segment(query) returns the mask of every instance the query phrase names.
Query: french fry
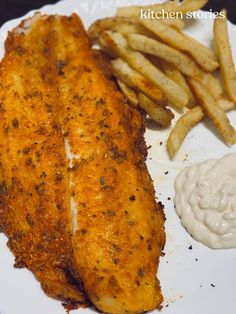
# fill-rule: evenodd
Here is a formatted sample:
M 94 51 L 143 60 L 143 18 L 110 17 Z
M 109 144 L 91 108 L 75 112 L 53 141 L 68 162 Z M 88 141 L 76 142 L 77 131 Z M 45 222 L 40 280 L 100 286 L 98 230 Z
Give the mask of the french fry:
M 183 88 L 185 89 L 189 96 L 189 99 L 188 108 L 193 108 L 195 105 L 196 107 L 196 101 L 195 97 L 190 88 L 183 74 L 174 67 L 169 63 L 163 60 L 160 60 L 161 64 L 161 67 L 165 74 Z
M 104 30 L 110 30 L 117 31 L 124 34 L 127 33 L 137 33 L 142 34 L 153 37 L 156 37 L 156 35 L 140 24 L 137 19 L 133 18 L 121 17 L 116 17 L 111 17 L 100 19 L 91 24 L 87 31 L 88 35 L 91 40 L 96 40 L 99 36 Z M 165 18 L 161 20 L 163 21 L 163 23 L 169 26 L 173 27 L 178 30 L 182 30 L 184 26 L 184 21 L 180 19 L 169 19 Z
M 219 81 L 215 76 L 210 73 L 207 73 L 203 71 L 202 72 L 199 76 L 195 77 L 195 79 L 202 83 L 207 89 L 211 94 L 211 95 L 215 100 L 219 100 L 223 95 L 224 92 L 221 85 Z
M 151 63 L 148 59 L 144 57 L 141 53 L 134 51 L 128 49 L 128 44 L 125 38 L 121 34 L 109 31 L 104 31 L 101 35 L 102 39 L 110 48 L 114 52 L 119 56 L 125 60 L 130 66 L 138 72 L 145 77 L 162 91 L 166 96 L 171 103 L 176 106 L 181 108 L 187 106 L 189 100 L 188 95 L 185 90 L 168 77 Z
M 170 133 L 167 142 L 167 150 L 169 155 L 171 159 L 173 159 L 183 142 L 187 135 L 192 129 L 192 128 L 200 122 L 204 117 L 205 113 L 202 107 L 198 106 L 196 106 L 187 112 L 179 118 L 174 127 Z M 229 111 L 234 109 L 235 107 L 234 103 L 231 102 L 225 99 L 221 99 L 217 101 L 218 105 L 224 112 Z
M 138 104 L 138 96 L 136 92 L 131 88 L 121 81 L 122 80 L 117 79 L 118 87 L 119 85 L 120 89 L 123 93 L 127 99 L 133 106 L 137 106 Z
M 103 44 L 105 46 L 111 50 L 116 56 L 120 56 L 126 52 L 129 48 L 129 47 L 128 43 L 126 39 L 121 33 L 107 30 L 105 31 L 103 31 L 99 37 L 99 42 L 100 40 Z
M 152 38 L 156 38 L 156 35 L 143 26 L 139 24 L 132 24 L 126 23 L 122 23 L 120 24 L 116 24 L 114 25 L 109 29 L 115 32 L 118 32 L 124 35 L 130 34 L 132 33 L 137 34 L 141 34 Z
M 167 104 L 167 100 L 166 98 L 161 91 L 161 90 L 151 83 L 144 77 L 136 71 L 131 68 L 123 59 L 119 58 L 111 62 L 112 63 L 113 71 L 116 77 L 130 87 L 135 89 L 136 90 L 145 94 L 159 105 L 162 106 L 166 106 Z
M 213 59 L 218 62 L 217 58 L 214 52 L 206 46 L 195 39 L 186 34 L 182 32 L 182 35 L 187 39 L 185 40 L 191 41 L 192 45 L 196 47 L 197 50 L 198 47 L 202 47 L 200 48 L 203 52 L 204 50 L 204 53 L 208 55 L 208 57 Z
M 180 8 L 181 12 L 184 13 L 193 12 L 198 10 L 202 8 L 207 4 L 208 0 L 185 0 L 181 3 Z
M 229 145 L 233 145 L 236 141 L 236 132 L 235 130 L 230 123 L 230 122 L 227 116 L 211 95 L 201 83 L 193 79 L 190 79 L 190 84 L 194 91 L 196 96 L 201 104 L 203 108 L 214 124 L 219 133 L 222 137 L 224 139 L 225 143 Z
M 116 59 L 112 61 L 113 72 L 116 76 L 118 85 L 130 103 L 136 106 L 138 105 L 144 110 L 160 125 L 164 127 L 169 126 L 174 114 L 164 106 L 168 103 L 165 98 L 172 104 L 180 108 L 186 107 L 190 109 L 180 117 L 170 134 L 167 143 L 167 148 L 170 158 L 174 157 L 189 131 L 208 114 L 226 143 L 230 145 L 236 143 L 236 133 L 225 113 L 235 107 L 236 99 L 236 74 L 228 35 L 227 22 L 227 16 L 225 11 L 225 18 L 217 19 L 214 24 L 214 34 L 217 57 L 209 48 L 182 32 L 184 25 L 182 18 L 186 13 L 200 9 L 208 0 L 176 0 L 155 5 L 119 8 L 116 17 L 103 19 L 96 22 L 89 28 L 89 35 L 92 40 L 97 40 L 103 49 Z M 230 100 L 223 98 L 224 92 L 219 80 L 211 72 L 220 67 L 226 92 Z M 151 18 L 145 18 L 148 14 Z M 151 17 L 156 14 L 157 18 Z
M 128 43 L 125 37 L 121 33 L 117 32 L 110 31 L 106 30 L 101 33 L 98 39 L 99 44 L 104 51 L 105 51 L 114 58 L 121 57 L 129 48 Z
M 106 42 L 107 41 L 103 40 L 102 36 L 98 36 L 100 37 L 96 40 L 96 42 L 104 52 L 108 54 L 110 57 L 115 58 L 116 58 L 117 55 Z
M 167 25 L 176 29 L 177 30 L 182 31 L 185 25 L 185 24 L 183 20 L 179 18 L 172 19 L 170 18 L 162 18 L 162 22 Z
M 117 10 L 116 15 L 118 16 L 127 17 L 131 18 L 130 17 L 138 18 L 141 17 L 141 10 L 146 11 L 151 10 L 155 11 L 160 12 L 163 10 L 175 12 L 179 6 L 176 3 L 172 2 L 165 2 L 165 3 L 153 5 L 143 6 L 137 6 L 119 7 Z
M 156 40 L 143 35 L 135 34 L 128 34 L 127 37 L 128 42 L 131 48 L 150 54 L 154 55 L 166 61 L 172 65 L 185 75 L 193 78 L 203 83 L 209 90 L 216 100 L 220 98 L 223 94 L 223 90 L 219 82 L 212 74 L 208 72 L 204 72 L 191 58 L 183 52 L 169 46 Z
M 192 128 L 200 122 L 204 116 L 204 112 L 202 108 L 200 106 L 196 106 L 180 117 L 176 123 L 174 127 L 170 133 L 167 142 L 167 150 L 169 155 L 171 159 L 173 159 L 183 142 L 188 133 L 190 132 Z
M 223 112 L 225 112 L 235 109 L 235 103 L 234 103 L 231 101 L 227 99 L 221 98 L 223 99 L 219 99 L 217 102 L 221 109 L 225 111 Z
M 160 12 L 163 10 L 170 12 L 178 12 L 184 14 L 188 12 L 196 11 L 196 10 L 200 9 L 206 4 L 208 0 L 184 0 L 179 6 L 179 2 L 167 2 L 160 4 L 145 6 L 139 6 L 121 7 L 117 9 L 117 15 L 119 16 L 134 17 L 139 17 L 141 14 L 141 10 L 146 11 L 150 10 L 151 11 L 155 11 Z
M 219 18 L 215 19 L 214 26 L 214 39 L 216 51 L 219 61 L 220 65 L 220 69 L 224 83 L 224 86 L 227 94 L 232 101 L 236 102 L 236 73 L 232 55 L 228 31 L 227 20 L 227 13 L 224 9 L 220 12 L 224 13 L 224 18 Z
M 150 117 L 151 118 L 159 125 L 163 127 L 167 127 L 170 125 L 171 121 L 174 117 L 174 115 L 171 111 L 170 109 L 163 107 L 159 106 L 156 104 L 150 99 L 145 95 L 141 93 L 139 93 L 139 106 L 146 112 L 147 112 Z
M 126 36 L 130 47 L 136 50 L 156 56 L 163 59 L 171 64 L 184 74 L 188 76 L 196 78 L 201 76 L 202 72 L 194 61 L 189 56 L 178 50 L 156 40 L 143 35 L 135 34 L 130 34 Z
M 160 60 L 162 72 L 163 70 L 164 72 L 168 77 L 172 79 L 186 90 L 187 90 L 188 87 L 190 89 L 183 74 L 172 65 L 164 60 Z
M 172 104 L 177 107 L 181 108 L 186 107 L 189 101 L 188 95 L 185 90 L 168 77 L 151 63 L 151 62 L 140 53 L 131 51 L 127 51 L 123 56 L 127 62 L 132 67 L 141 74 L 145 77 L 151 82 L 162 90 L 162 91 L 166 96 L 170 102 Z
M 218 68 L 219 66 L 218 62 L 217 62 L 216 58 L 211 50 L 206 47 L 202 48 L 202 44 L 198 43 L 197 41 L 189 40 L 189 36 L 180 32 L 169 26 L 164 24 L 161 20 L 157 20 L 141 19 L 140 23 L 156 34 L 162 41 L 177 49 L 188 52 L 203 69 L 207 71 L 211 72 Z M 208 53 L 205 52 L 208 51 Z
M 136 19 L 134 19 L 123 17 L 110 17 L 106 18 L 100 19 L 91 24 L 87 32 L 89 37 L 89 38 L 93 40 L 98 38 L 101 33 L 105 30 L 111 29 L 113 27 L 120 24 L 125 23 L 129 25 L 137 25 L 138 23 Z

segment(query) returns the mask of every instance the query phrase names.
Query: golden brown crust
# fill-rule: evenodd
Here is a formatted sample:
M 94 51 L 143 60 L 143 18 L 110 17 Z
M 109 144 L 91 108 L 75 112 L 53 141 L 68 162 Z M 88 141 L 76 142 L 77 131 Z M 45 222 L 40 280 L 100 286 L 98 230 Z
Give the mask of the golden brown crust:
M 64 105 L 60 112 L 60 117 L 73 154 L 79 158 L 74 159 L 70 173 L 71 193 L 77 204 L 77 221 L 78 229 L 73 236 L 73 243 L 75 250 L 79 272 L 88 296 L 100 311 L 112 313 L 139 313 L 159 307 L 162 301 L 162 297 L 156 276 L 158 259 L 165 241 L 163 210 L 155 201 L 154 188 L 146 167 L 145 160 L 147 151 L 143 137 L 144 127 L 142 115 L 134 108 L 128 105 L 124 98 L 111 83 L 107 81 L 97 66 L 91 51 L 87 37 L 77 16 L 73 15 L 70 19 L 63 17 L 58 21 L 57 30 L 58 57 L 63 63 L 63 75 L 58 76 L 61 100 Z M 74 36 L 74 29 L 78 30 L 80 37 Z M 72 71 L 79 68 L 78 72 Z
M 47 39 L 51 29 L 50 19 L 39 20 L 32 25 L 32 31 L 26 36 L 16 33 L 10 33 L 6 46 L 6 54 L 1 64 L 0 71 L 0 100 L 1 104 L 0 121 L 1 142 L 0 146 L 1 186 L 1 195 L 0 220 L 3 230 L 9 239 L 8 244 L 16 258 L 16 267 L 26 267 L 33 272 L 48 295 L 61 300 L 66 300 L 72 303 L 79 303 L 84 304 L 84 297 L 76 286 L 68 283 L 64 269 L 68 271 L 72 268 L 73 254 L 71 243 L 70 216 L 69 199 L 67 179 L 67 162 L 61 129 L 58 123 L 56 114 L 58 101 L 52 75 L 48 66 L 48 60 L 50 53 L 47 48 Z
M 17 259 L 18 266 L 26 266 L 33 272 L 49 295 L 67 301 L 84 304 L 87 296 L 100 311 L 112 313 L 139 313 L 160 307 L 162 297 L 156 273 L 160 256 L 165 240 L 163 208 L 156 203 L 153 185 L 145 164 L 147 151 L 143 136 L 144 130 L 144 123 L 142 114 L 134 108 L 128 105 L 123 96 L 105 76 L 99 68 L 93 55 L 90 44 L 80 19 L 74 14 L 70 17 L 45 17 L 34 22 L 32 30 L 25 35 L 10 35 L 6 45 L 7 53 L 0 67 L 0 97 L 1 101 L 0 120 L 0 130 L 3 140 L 0 145 L 0 158 L 2 175 L 0 193 L 0 223 L 8 237 L 10 247 Z M 68 163 L 63 142 L 62 129 L 65 140 L 69 141 L 71 152 L 76 157 Z M 76 203 L 76 215 L 71 218 L 70 209 L 71 197 Z M 85 291 L 83 296 L 79 291 L 82 287 Z

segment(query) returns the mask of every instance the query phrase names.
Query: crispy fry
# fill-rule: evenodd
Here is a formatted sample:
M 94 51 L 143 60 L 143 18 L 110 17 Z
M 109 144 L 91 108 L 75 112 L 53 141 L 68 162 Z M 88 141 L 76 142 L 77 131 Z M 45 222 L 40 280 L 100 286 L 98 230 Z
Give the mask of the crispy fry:
M 113 70 L 116 77 L 122 81 L 127 85 L 130 87 L 134 88 L 136 90 L 145 94 L 152 99 L 156 103 L 161 106 L 165 106 L 167 104 L 167 100 L 163 94 L 161 90 L 151 83 L 144 77 L 136 71 L 131 68 L 124 60 L 119 58 L 113 61 L 112 62 Z
M 110 48 L 114 52 L 121 57 L 133 68 L 155 85 L 160 88 L 172 104 L 178 107 L 185 107 L 189 102 L 188 95 L 185 90 L 168 77 L 151 63 L 148 59 L 144 57 L 141 53 L 129 50 L 127 41 L 121 34 L 109 31 L 106 31 L 101 34 L 102 39 Z
M 172 18 L 163 18 L 161 19 L 163 23 L 180 31 L 184 28 L 185 24 L 183 20 L 180 18 L 170 19 Z
M 170 79 L 162 72 L 157 68 L 146 58 L 138 52 L 128 51 L 123 56 L 130 65 L 132 67 L 141 74 L 148 79 L 155 85 L 159 87 L 166 96 L 171 103 L 176 106 L 181 108 L 187 106 L 189 100 L 188 95 L 183 88 Z
M 164 60 L 160 60 L 162 70 L 163 70 L 166 75 L 175 81 L 186 90 L 188 85 L 182 73 L 178 70 L 172 65 Z
M 185 89 L 189 96 L 189 99 L 188 108 L 192 108 L 192 107 L 196 106 L 196 101 L 195 97 L 190 88 L 183 74 L 170 64 L 167 62 L 163 60 L 160 60 L 161 64 L 161 67 L 165 74 L 183 88 Z
M 133 18 L 141 17 L 141 10 L 146 11 L 150 10 L 159 11 L 159 12 L 162 10 L 171 11 L 175 12 L 179 6 L 176 3 L 172 2 L 165 2 L 165 3 L 153 5 L 143 6 L 134 6 L 122 7 L 118 8 L 116 14 L 117 16 L 128 17 L 135 17 Z
M 186 39 L 187 40 L 191 42 L 193 46 L 194 44 L 197 50 L 199 46 L 200 48 L 201 46 L 201 50 L 205 52 L 209 57 L 210 58 L 211 58 L 218 62 L 217 58 L 214 52 L 206 46 L 198 41 L 192 37 L 191 37 L 185 33 L 182 32 L 182 34 Z
M 216 19 L 214 26 L 216 49 L 227 95 L 233 102 L 223 98 L 224 92 L 219 80 L 209 72 L 215 71 L 219 65 L 216 57 L 210 49 L 181 31 L 185 24 L 181 18 L 164 18 L 160 18 L 160 13 L 163 17 L 163 11 L 185 13 L 197 10 L 207 3 L 207 0 L 187 0 L 181 1 L 176 0 L 171 2 L 147 6 L 136 6 L 117 9 L 117 17 L 100 20 L 90 27 L 89 31 L 91 39 L 97 37 L 105 49 L 114 57 L 119 59 L 112 61 L 114 73 L 118 79 L 118 84 L 125 94 L 130 93 L 127 98 L 133 97 L 130 102 L 137 105 L 138 101 L 143 104 L 142 108 L 146 111 L 151 110 L 150 115 L 154 115 L 154 120 L 163 126 L 169 125 L 171 120 L 166 111 L 157 114 L 155 102 L 162 107 L 167 104 L 160 96 L 162 92 L 171 104 L 181 108 L 187 106 L 191 109 L 178 120 L 168 139 L 167 147 L 170 157 L 173 158 L 187 134 L 207 113 L 214 123 L 227 144 L 232 144 L 236 142 L 236 133 L 224 112 L 235 108 L 236 96 L 236 75 L 228 36 L 227 23 L 227 13 L 224 19 Z M 159 11 L 158 19 L 144 18 L 150 11 Z M 202 106 L 197 106 L 198 101 Z M 146 104 L 148 109 L 144 109 Z
M 157 68 L 153 66 L 151 62 L 141 54 L 138 52 L 131 51 L 127 51 L 123 56 L 130 65 L 132 67 L 146 78 L 155 85 L 160 88 L 172 104 L 176 106 L 181 108 L 187 106 L 189 100 L 188 95 L 183 88 L 170 79 L 162 72 Z
M 164 24 L 161 20 L 155 19 L 157 20 L 141 19 L 140 22 L 142 25 L 146 27 L 153 32 L 166 43 L 177 49 L 188 52 L 204 70 L 211 72 L 218 68 L 219 65 L 212 51 L 206 47 L 202 48 L 203 45 L 191 39 L 189 39 L 190 37 L 180 32 L 169 26 Z
M 235 109 L 235 103 L 234 103 L 227 99 L 221 98 L 223 99 L 219 99 L 217 102 L 221 109 L 225 111 L 223 112 L 225 112 Z
M 125 52 L 130 48 L 126 39 L 121 33 L 117 32 L 110 31 L 106 30 L 107 31 L 103 31 L 99 37 L 99 40 L 102 41 L 105 46 L 109 48 L 112 52 L 118 56 L 119 56 Z
M 139 23 L 137 19 L 136 21 L 135 19 L 136 23 L 134 23 L 134 19 L 132 19 L 132 24 L 127 18 L 127 22 L 119 23 L 113 25 L 108 29 L 115 31 L 125 34 L 134 33 L 136 33 L 148 36 L 152 38 L 152 37 L 156 38 L 156 35 L 152 32 L 150 31 Z M 183 29 L 185 25 L 183 20 L 179 19 L 162 19 L 162 22 L 167 25 L 172 27 L 178 30 L 182 30 Z
M 114 26 L 118 25 L 122 23 L 125 23 L 129 25 L 137 25 L 138 23 L 139 22 L 135 19 L 128 18 L 124 17 L 110 17 L 106 18 L 100 19 L 91 24 L 91 25 L 87 31 L 90 38 L 91 39 L 93 40 L 98 38 L 101 32 L 102 32 L 105 30 L 111 29 Z
M 162 72 L 157 68 L 153 66 L 151 62 L 141 54 L 137 52 L 128 51 L 124 56 L 127 62 L 141 74 L 151 81 L 154 84 L 160 88 L 172 104 L 176 106 L 181 108 L 187 106 L 188 102 L 189 102 L 188 95 L 183 88 L 170 79 Z
M 138 97 L 137 93 L 133 89 L 128 86 L 123 82 L 121 80 L 117 79 L 117 82 L 120 89 L 123 93 L 127 99 L 133 106 L 137 106 L 138 104 Z
M 133 33 L 136 34 L 141 34 L 152 38 L 156 38 L 156 35 L 143 26 L 139 24 L 123 23 L 119 24 L 116 24 L 111 27 L 110 30 L 121 33 L 121 34 L 125 35 Z
M 162 11 L 162 10 L 174 12 L 179 12 L 185 14 L 185 13 L 195 11 L 202 8 L 207 2 L 209 0 L 184 0 L 179 6 L 179 3 L 175 1 L 176 2 L 167 2 L 160 4 L 144 6 L 139 6 L 121 7 L 117 9 L 117 15 L 119 16 L 134 17 L 139 17 L 141 14 L 141 10 L 146 11 L 150 10 L 157 11 Z
M 169 155 L 171 159 L 174 158 L 175 155 L 179 149 L 185 138 L 192 128 L 204 117 L 204 113 L 203 109 L 199 106 L 195 106 L 197 107 L 193 108 L 179 118 L 174 127 L 170 133 L 167 142 L 167 150 Z
M 88 35 L 91 40 L 96 40 L 99 36 L 104 30 L 110 30 L 117 31 L 124 34 L 129 33 L 136 33 L 143 34 L 147 36 L 156 37 L 156 35 L 140 24 L 137 19 L 133 18 L 121 17 L 123 16 L 119 17 L 115 16 L 117 17 L 111 17 L 100 19 L 91 24 L 88 30 Z M 164 18 L 163 17 L 162 22 L 167 25 L 173 27 L 178 30 L 182 30 L 184 26 L 184 24 L 183 20 L 179 19 L 172 19 Z
M 156 104 L 150 99 L 143 94 L 141 92 L 139 95 L 139 106 L 146 112 L 147 112 L 150 117 L 151 118 L 161 126 L 163 127 L 167 127 L 170 125 L 171 121 L 174 117 L 174 115 L 170 109 L 163 107 L 159 106 Z
M 114 58 L 118 57 L 122 57 L 122 53 L 123 55 L 129 48 L 128 43 L 126 39 L 121 33 L 117 32 L 110 31 L 106 30 L 101 33 L 98 39 L 99 44 L 102 49 Z
M 202 71 L 201 75 L 200 75 L 194 78 L 204 85 L 211 94 L 211 95 L 215 100 L 219 100 L 222 96 L 223 94 L 223 90 L 221 85 L 219 81 L 213 74 Z
M 219 82 L 211 73 L 205 72 L 185 53 L 178 50 L 160 42 L 154 39 L 148 38 L 147 36 L 136 34 L 128 34 L 127 36 L 128 42 L 131 48 L 151 54 L 163 59 L 175 67 L 181 72 L 187 76 L 191 77 L 203 83 L 209 90 L 216 100 L 222 96 L 223 92 Z
M 214 37 L 216 52 L 219 60 L 220 66 L 220 70 L 223 78 L 225 90 L 226 90 L 227 94 L 232 101 L 236 102 L 236 73 L 232 55 L 228 31 L 227 20 L 227 13 L 224 9 L 220 12 L 224 13 L 224 18 L 219 18 L 215 19 L 214 26 Z
M 137 34 L 130 34 L 126 37 L 131 48 L 146 53 L 156 56 L 163 59 L 171 64 L 184 74 L 191 77 L 198 77 L 202 75 L 202 72 L 197 65 L 189 56 L 178 50 L 158 41 L 159 40 L 152 39 L 146 36 Z
M 191 12 L 196 11 L 202 8 L 207 4 L 208 0 L 185 0 L 181 3 L 180 7 L 180 11 L 183 13 Z
M 211 95 L 201 83 L 193 79 L 190 79 L 190 83 L 199 101 L 206 112 L 207 114 L 213 122 L 220 135 L 222 136 L 226 144 L 231 145 L 235 143 L 236 141 L 236 134 L 235 130 L 230 123 L 230 122 L 227 116 Z
M 116 53 L 114 53 L 114 52 L 109 46 L 103 39 L 102 36 L 99 36 L 98 40 L 97 38 L 97 43 L 100 47 L 109 57 L 114 58 L 116 57 Z
M 167 142 L 167 150 L 169 155 L 171 159 L 173 159 L 183 142 L 187 135 L 195 125 L 197 125 L 204 117 L 205 113 L 202 107 L 198 106 L 196 106 L 187 112 L 179 118 L 174 127 L 170 133 Z M 225 99 L 220 99 L 217 103 L 220 108 L 224 111 L 229 111 L 234 109 L 235 107 L 234 103 L 231 102 Z

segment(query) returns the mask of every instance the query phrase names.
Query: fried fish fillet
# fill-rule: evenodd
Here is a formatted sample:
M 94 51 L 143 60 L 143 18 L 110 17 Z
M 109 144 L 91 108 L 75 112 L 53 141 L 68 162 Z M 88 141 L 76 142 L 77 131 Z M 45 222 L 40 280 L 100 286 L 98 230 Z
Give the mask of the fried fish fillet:
M 71 243 L 71 224 L 70 201 L 67 172 L 68 162 L 66 157 L 62 133 L 57 116 L 58 99 L 53 74 L 48 63 L 50 52 L 47 47 L 47 41 L 53 26 L 49 18 L 42 18 L 38 16 L 23 23 L 9 35 L 6 45 L 6 54 L 0 65 L 0 186 L 0 224 L 2 229 L 8 237 L 8 245 L 16 257 L 16 267 L 26 267 L 32 271 L 48 295 L 70 303 L 84 304 L 84 298 L 75 279 L 68 281 L 73 268 L 75 269 L 72 244 Z
M 145 162 L 146 150 L 143 137 L 143 119 L 138 111 L 127 104 L 124 98 L 104 76 L 98 67 L 92 53 L 88 39 L 80 20 L 75 14 L 68 18 L 62 17 L 56 21 L 55 31 L 57 35 L 56 40 L 52 43 L 52 47 L 56 47 L 57 57 L 57 63 L 62 65 L 58 74 L 58 80 L 59 90 L 62 107 L 59 113 L 61 123 L 63 127 L 71 156 L 69 177 L 71 193 L 75 207 L 73 241 L 80 277 L 86 292 L 93 304 L 100 310 L 107 313 L 139 313 L 157 308 L 161 305 L 162 299 L 159 283 L 156 277 L 158 260 L 165 241 L 165 236 L 163 224 L 164 220 L 162 209 L 155 201 L 154 190 Z
M 78 289 L 82 287 L 85 295 L 100 311 L 108 313 L 139 313 L 161 307 L 162 297 L 156 274 L 160 255 L 165 242 L 164 215 L 161 206 L 156 203 L 153 185 L 145 164 L 147 150 L 143 138 L 144 126 L 142 114 L 128 105 L 124 98 L 111 82 L 107 80 L 98 66 L 82 23 L 76 14 L 69 17 L 49 16 L 40 24 L 40 17 L 20 40 L 9 37 L 6 48 L 7 54 L 2 63 L 0 70 L 0 97 L 1 101 L 0 120 L 0 130 L 3 140 L 0 147 L 1 169 L 2 174 L 0 220 L 3 230 L 9 238 L 9 244 L 20 263 L 33 271 L 47 293 L 51 296 L 83 303 L 85 299 Z M 74 282 L 68 282 L 68 271 Z

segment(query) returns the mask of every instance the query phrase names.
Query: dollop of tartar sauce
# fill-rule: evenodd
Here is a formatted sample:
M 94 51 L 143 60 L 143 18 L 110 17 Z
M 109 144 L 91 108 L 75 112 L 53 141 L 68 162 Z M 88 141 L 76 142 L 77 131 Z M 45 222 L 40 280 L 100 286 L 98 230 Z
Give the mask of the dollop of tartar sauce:
M 236 153 L 226 155 L 226 156 L 219 160 L 215 159 L 206 161 L 184 169 L 177 177 L 175 181 L 175 188 L 176 192 L 175 199 L 176 212 L 181 219 L 182 224 L 187 230 L 197 241 L 201 242 L 209 247 L 216 249 L 229 248 L 236 248 Z

